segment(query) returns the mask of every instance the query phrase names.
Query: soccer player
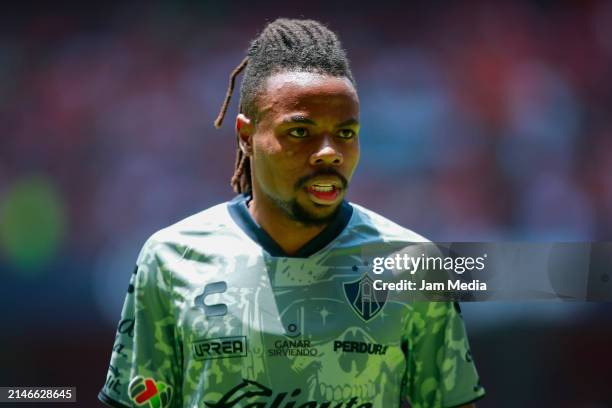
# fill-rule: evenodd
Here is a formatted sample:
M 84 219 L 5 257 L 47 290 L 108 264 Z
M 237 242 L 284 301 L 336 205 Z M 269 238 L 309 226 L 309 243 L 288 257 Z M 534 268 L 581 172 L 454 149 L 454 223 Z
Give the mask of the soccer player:
M 427 242 L 424 238 L 356 204 L 345 201 L 345 195 L 359 158 L 359 102 L 349 62 L 335 34 L 323 25 L 311 20 L 279 19 L 267 25 L 250 46 L 247 56 L 230 76 L 230 86 L 216 126 L 220 126 L 231 96 L 235 77 L 244 70 L 240 94 L 240 112 L 235 122 L 238 144 L 235 173 L 231 182 L 238 195 L 231 201 L 214 206 L 154 234 L 143 247 L 131 278 L 116 337 L 107 378 L 99 398 L 109 406 L 228 408 L 383 408 L 400 406 L 402 400 L 408 400 L 413 408 L 468 406 L 484 395 L 469 350 L 463 322 L 457 305 L 450 302 L 398 302 L 373 289 L 367 259 L 362 256 L 387 243 Z

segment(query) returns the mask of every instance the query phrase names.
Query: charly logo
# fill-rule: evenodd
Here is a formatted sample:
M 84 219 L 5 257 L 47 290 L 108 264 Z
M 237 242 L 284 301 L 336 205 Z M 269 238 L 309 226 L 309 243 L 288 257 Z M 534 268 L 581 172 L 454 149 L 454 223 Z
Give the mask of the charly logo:
M 344 284 L 344 291 L 346 299 L 361 319 L 367 322 L 376 316 L 381 311 L 385 304 L 388 295 L 387 291 L 378 291 L 373 288 L 373 281 L 366 273 L 358 280 Z
M 227 283 L 223 281 L 215 282 L 206 285 L 204 289 L 203 293 L 195 298 L 195 306 L 202 308 L 204 310 L 206 317 L 223 316 L 227 314 L 227 305 L 223 304 L 217 304 L 209 305 L 205 304 L 205 298 L 210 295 L 224 293 L 227 289 Z
M 216 402 L 205 402 L 205 405 L 210 408 L 232 408 L 236 407 L 269 408 L 275 408 L 283 406 L 285 407 L 308 408 L 372 408 L 372 403 L 368 402 L 361 402 L 359 397 L 353 397 L 346 401 L 326 401 L 322 402 L 314 401 L 306 401 L 298 405 L 296 399 L 302 392 L 300 388 L 295 389 L 291 392 L 276 392 L 269 388 L 261 384 L 254 381 L 244 379 L 241 383 L 230 390 Z
M 234 337 L 229 337 L 209 339 L 197 341 L 192 344 L 193 348 L 194 358 L 197 360 L 206 360 L 218 358 L 243 357 L 247 355 L 246 336 L 236 336 Z
M 172 397 L 172 387 L 160 381 L 156 381 L 151 378 L 145 378 L 141 376 L 136 376 L 131 381 L 128 388 L 130 398 L 139 406 L 147 404 L 148 408 L 169 408 Z

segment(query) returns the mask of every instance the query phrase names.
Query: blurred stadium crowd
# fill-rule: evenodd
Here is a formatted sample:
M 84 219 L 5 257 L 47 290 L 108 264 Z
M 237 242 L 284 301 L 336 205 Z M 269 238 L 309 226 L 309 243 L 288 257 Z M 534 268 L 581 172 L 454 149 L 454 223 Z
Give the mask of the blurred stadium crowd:
M 359 6 L 352 3 L 309 2 L 297 13 L 288 5 L 276 1 L 253 10 L 215 1 L 110 5 L 31 11 L 25 5 L 5 15 L 0 37 L 0 263 L 4 283 L 2 306 L 18 308 L 6 318 L 13 334 L 3 345 L 32 333 L 32 320 L 42 327 L 74 330 L 75 321 L 101 327 L 93 383 L 101 385 L 112 340 L 112 332 L 139 247 L 152 232 L 199 210 L 233 197 L 229 183 L 233 168 L 235 145 L 231 119 L 219 132 L 211 126 L 225 92 L 228 75 L 244 55 L 249 40 L 269 21 L 280 15 L 318 18 L 338 32 L 352 62 L 362 106 L 362 159 L 348 197 L 434 240 L 465 241 L 492 240 L 611 240 L 612 223 L 612 3 L 608 2 L 474 2 L 466 4 L 434 2 L 428 5 Z M 236 114 L 237 96 L 227 117 Z M 0 379 L 13 378 L 2 372 Z

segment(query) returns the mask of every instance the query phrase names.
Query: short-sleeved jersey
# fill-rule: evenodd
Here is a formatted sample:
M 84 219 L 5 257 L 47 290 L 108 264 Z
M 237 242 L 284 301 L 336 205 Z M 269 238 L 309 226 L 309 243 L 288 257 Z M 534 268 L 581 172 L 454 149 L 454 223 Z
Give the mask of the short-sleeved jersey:
M 238 196 L 232 201 L 215 206 L 154 234 L 144 245 L 131 278 L 115 340 L 106 382 L 98 398 L 114 407 L 271 408 L 379 408 L 398 407 L 403 399 L 409 400 L 412 407 L 452 407 L 470 402 L 484 396 L 470 353 L 459 306 L 450 302 L 428 302 L 410 303 L 394 301 L 373 289 L 367 265 L 362 256 L 365 249 L 387 243 L 424 242 L 424 238 L 358 205 L 343 202 L 337 216 L 317 237 L 293 256 L 287 256 L 249 215 L 245 196 Z

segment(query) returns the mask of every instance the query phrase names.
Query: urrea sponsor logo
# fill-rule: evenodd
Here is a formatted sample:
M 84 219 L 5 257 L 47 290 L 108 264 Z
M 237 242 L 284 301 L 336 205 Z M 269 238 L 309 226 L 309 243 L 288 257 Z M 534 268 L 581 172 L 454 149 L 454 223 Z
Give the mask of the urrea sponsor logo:
M 197 341 L 192 344 L 193 353 L 196 360 L 205 360 L 219 358 L 242 357 L 247 356 L 247 342 L 245 336 L 236 336 L 234 337 L 227 337 L 201 340 Z
M 361 401 L 359 397 L 353 397 L 344 401 L 299 401 L 301 396 L 302 390 L 298 388 L 290 392 L 288 391 L 277 392 L 257 382 L 249 380 L 243 379 L 243 382 L 231 389 L 216 402 L 205 402 L 205 406 L 209 408 L 236 408 L 241 407 L 264 408 L 279 408 L 284 407 L 307 408 L 372 408 L 372 403 Z

